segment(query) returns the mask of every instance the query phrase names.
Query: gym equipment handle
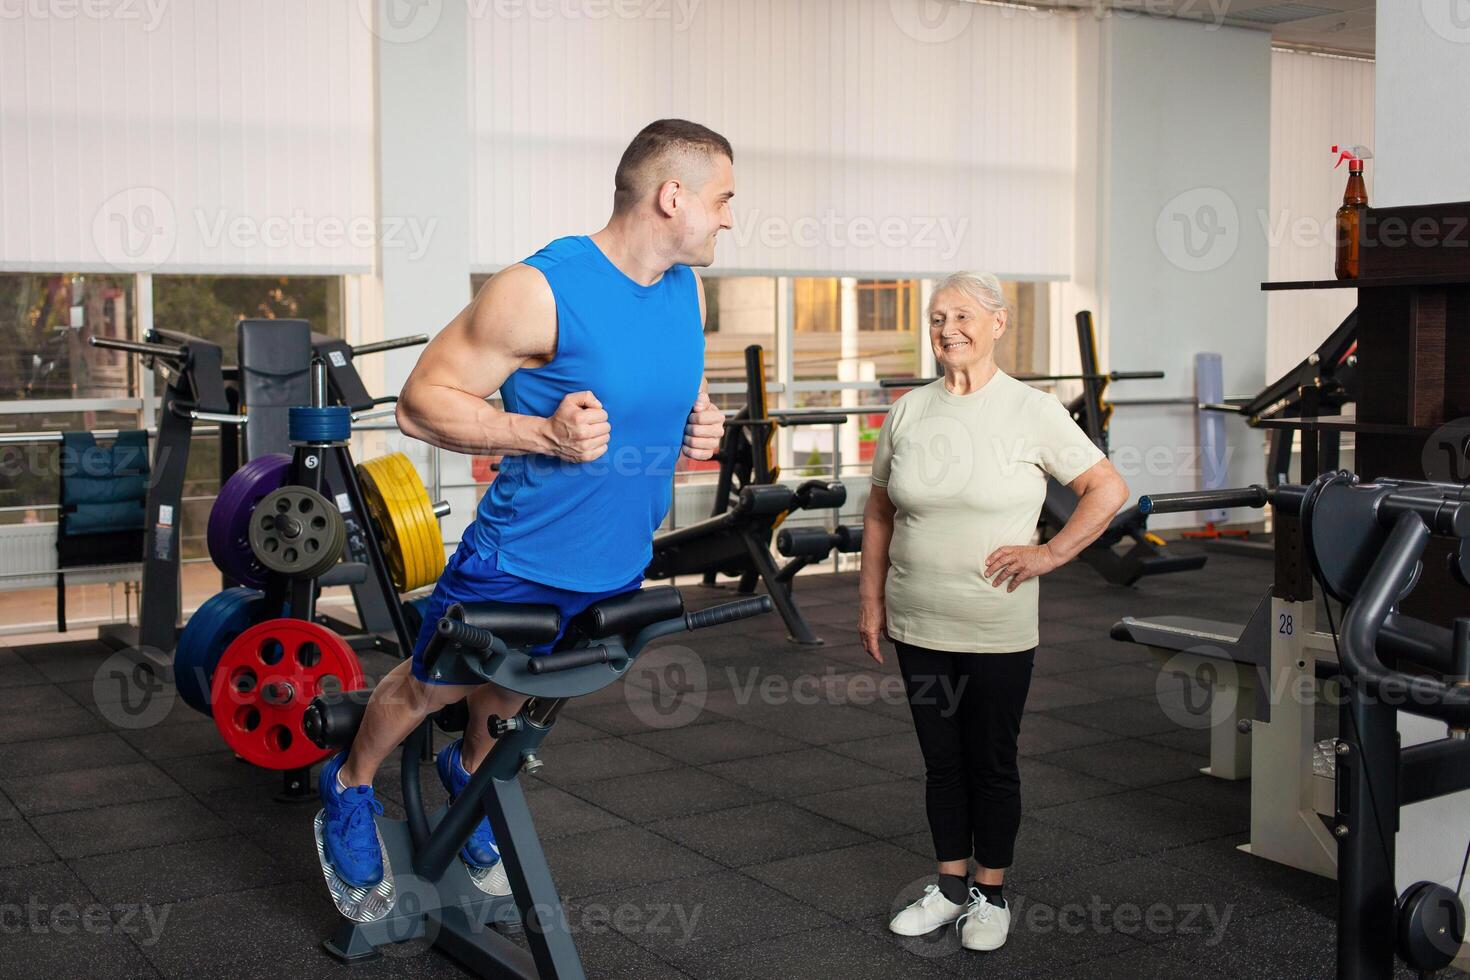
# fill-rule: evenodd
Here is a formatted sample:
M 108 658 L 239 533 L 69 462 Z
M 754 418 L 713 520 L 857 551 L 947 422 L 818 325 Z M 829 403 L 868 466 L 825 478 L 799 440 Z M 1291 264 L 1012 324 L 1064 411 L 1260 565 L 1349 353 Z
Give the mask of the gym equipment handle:
M 391 339 L 354 346 L 351 348 L 354 359 L 360 355 L 376 353 L 401 348 L 426 344 L 429 339 L 428 335 L 419 334 L 400 338 Z
M 601 663 L 608 663 L 625 658 L 613 658 L 606 646 L 599 645 L 582 649 L 550 653 L 540 656 L 532 656 L 528 662 L 527 668 L 530 673 L 538 675 Z
M 690 631 L 724 624 L 770 612 L 774 607 L 770 597 L 763 595 L 726 603 L 710 608 L 687 614 L 685 618 L 686 628 Z
M 494 636 L 491 631 L 476 627 L 462 621 L 444 617 L 439 620 L 436 630 L 444 642 L 453 642 L 465 647 L 482 651 L 490 649 L 494 641 Z
M 181 360 L 186 354 L 185 348 L 178 346 L 116 339 L 92 336 L 89 343 L 95 347 L 134 353 L 149 357 L 158 356 Z
M 1158 513 L 1187 512 L 1197 510 L 1236 507 L 1261 508 L 1271 500 L 1271 492 L 1265 487 L 1258 484 L 1244 488 L 1192 491 L 1141 496 L 1138 503 L 1138 511 L 1144 515 Z

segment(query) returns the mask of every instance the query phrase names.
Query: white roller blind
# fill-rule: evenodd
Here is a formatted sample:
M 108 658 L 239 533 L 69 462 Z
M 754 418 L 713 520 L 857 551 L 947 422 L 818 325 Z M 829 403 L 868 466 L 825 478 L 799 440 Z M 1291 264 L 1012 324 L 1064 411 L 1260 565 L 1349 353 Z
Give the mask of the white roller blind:
M 518 261 L 553 237 L 596 230 L 610 213 L 614 167 L 627 142 L 646 123 L 666 115 L 690 118 L 725 134 L 735 147 L 736 228 L 720 237 L 717 270 L 867 275 L 940 273 L 966 267 L 1028 278 L 1066 277 L 1071 271 L 1075 112 L 1075 30 L 1069 15 L 958 2 L 923 0 L 621 0 L 603 5 L 485 0 L 471 5 L 475 220 L 473 261 L 484 271 Z
M 1347 164 L 1335 170 L 1330 146 L 1342 143 L 1371 145 L 1374 128 L 1374 67 L 1373 63 L 1276 50 L 1272 56 L 1270 211 L 1262 220 L 1269 247 L 1269 275 L 1274 281 L 1330 279 L 1334 278 L 1334 215 L 1341 202 L 1347 178 Z M 1268 292 L 1268 337 L 1266 374 L 1269 380 L 1278 377 L 1317 347 L 1356 305 L 1355 289 Z M 1373 162 L 1368 161 L 1366 177 L 1372 204 Z
M 193 0 L 163 4 L 15 5 L 0 22 L 0 270 L 294 271 L 346 272 L 370 270 L 374 247 L 372 36 L 355 2 Z

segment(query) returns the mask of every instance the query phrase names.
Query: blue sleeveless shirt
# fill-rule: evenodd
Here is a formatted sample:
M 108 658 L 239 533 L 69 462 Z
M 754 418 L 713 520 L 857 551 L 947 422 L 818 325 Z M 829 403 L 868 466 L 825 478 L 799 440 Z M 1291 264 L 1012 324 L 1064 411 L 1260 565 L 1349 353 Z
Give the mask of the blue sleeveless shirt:
M 493 554 L 501 570 L 546 585 L 586 592 L 613 590 L 639 577 L 652 558 L 652 537 L 666 516 L 672 500 L 672 482 L 687 419 L 697 396 L 704 369 L 704 340 L 694 273 L 686 266 L 674 265 L 654 285 L 637 284 L 616 267 L 587 236 L 556 239 L 524 262 L 542 272 L 555 296 L 558 347 L 547 366 L 517 369 L 499 390 L 507 412 L 550 418 L 568 393 L 589 389 L 603 405 L 610 425 L 610 442 L 602 456 L 590 462 L 571 462 L 540 454 L 506 456 L 477 510 L 475 543 L 482 559 Z

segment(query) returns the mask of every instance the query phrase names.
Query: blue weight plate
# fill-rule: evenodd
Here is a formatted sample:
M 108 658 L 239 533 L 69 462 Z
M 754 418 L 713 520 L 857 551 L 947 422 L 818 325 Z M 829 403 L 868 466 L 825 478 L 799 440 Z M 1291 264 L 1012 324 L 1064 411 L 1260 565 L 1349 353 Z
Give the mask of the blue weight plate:
M 174 678 L 178 693 L 189 706 L 207 715 L 211 714 L 210 696 L 212 676 L 221 655 L 232 641 L 262 617 L 262 592 L 247 588 L 231 588 L 216 594 L 202 604 L 190 618 L 181 632 L 174 656 Z

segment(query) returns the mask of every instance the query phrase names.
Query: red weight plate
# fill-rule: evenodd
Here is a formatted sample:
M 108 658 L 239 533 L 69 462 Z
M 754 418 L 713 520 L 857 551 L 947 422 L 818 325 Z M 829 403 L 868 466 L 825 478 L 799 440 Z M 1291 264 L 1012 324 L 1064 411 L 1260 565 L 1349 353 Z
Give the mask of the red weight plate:
M 240 634 L 223 652 L 213 674 L 211 700 L 214 721 L 225 741 L 238 756 L 262 768 L 286 770 L 310 766 L 332 753 L 317 747 L 306 737 L 302 724 L 303 714 L 317 694 L 356 690 L 366 684 L 355 652 L 333 631 L 311 622 L 284 617 L 260 623 Z

